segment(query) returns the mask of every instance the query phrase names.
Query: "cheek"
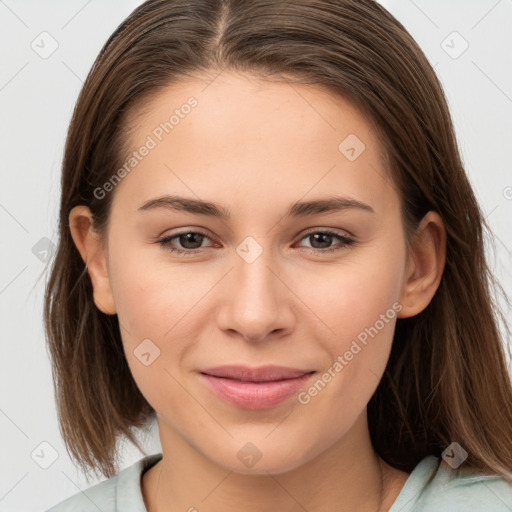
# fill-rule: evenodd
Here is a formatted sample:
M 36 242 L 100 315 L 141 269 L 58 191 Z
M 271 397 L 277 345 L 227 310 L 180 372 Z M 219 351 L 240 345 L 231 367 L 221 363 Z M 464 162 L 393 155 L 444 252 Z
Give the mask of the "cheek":
M 313 279 L 310 273 L 305 273 L 302 279 L 297 279 L 297 295 L 304 298 L 305 305 L 304 312 L 308 317 L 313 313 L 329 328 L 333 339 L 339 340 L 340 347 L 374 324 L 389 311 L 388 317 L 396 318 L 396 311 L 391 309 L 400 297 L 404 259 L 400 251 L 392 249 L 392 244 L 381 243 L 371 248 L 361 250 L 349 255 L 335 266 L 325 266 L 316 271 Z
M 177 266 L 167 265 L 163 262 L 154 263 L 155 257 L 149 253 L 155 249 L 131 250 L 129 257 L 118 258 L 119 263 L 114 266 L 115 270 L 112 277 L 114 298 L 116 303 L 119 319 L 125 329 L 129 343 L 136 343 L 145 338 L 151 338 L 161 341 L 182 329 L 181 325 L 192 305 L 198 301 L 201 295 L 201 279 L 191 280 L 191 274 L 183 271 Z
M 172 409 L 180 410 L 180 400 L 184 402 L 183 390 L 178 383 L 179 377 L 176 371 L 195 338 L 194 333 L 193 314 L 187 315 L 191 308 L 198 300 L 199 291 L 193 283 L 184 279 L 183 273 L 165 266 L 161 268 L 145 264 L 143 257 L 137 257 L 133 251 L 129 258 L 125 258 L 120 264 L 115 266 L 114 281 L 114 292 L 121 330 L 124 351 L 133 377 L 139 389 L 155 410 L 160 411 L 172 406 Z M 178 380 L 173 379 L 174 374 Z
M 361 275 L 354 271 L 348 275 L 332 281 L 330 286 L 336 288 L 335 293 L 327 294 L 322 297 L 310 293 L 308 300 L 329 330 L 311 319 L 310 325 L 317 324 L 312 336 L 327 355 L 324 371 L 329 371 L 337 375 L 333 388 L 344 395 L 343 401 L 347 404 L 352 403 L 353 410 L 357 409 L 358 402 L 371 396 L 387 363 L 392 343 L 394 327 L 400 305 L 396 299 L 395 283 L 390 279 L 382 279 L 378 283 L 368 275 Z M 340 399 L 332 394 L 333 400 Z
M 344 414 L 349 410 L 356 412 L 360 410 L 372 395 L 386 366 L 391 348 L 394 328 L 401 306 L 399 302 L 404 261 L 404 255 L 399 249 L 400 239 L 390 238 L 374 246 L 348 256 L 338 267 L 325 270 L 323 275 L 317 276 L 315 287 L 312 280 L 304 280 L 301 292 L 307 299 L 307 303 L 321 321 L 321 325 L 311 316 L 310 326 L 317 325 L 312 335 L 321 342 L 324 350 L 328 354 L 323 371 L 329 373 L 324 377 L 328 382 L 324 389 L 321 383 L 311 392 L 321 394 L 325 397 L 317 402 L 318 407 L 330 407 L 334 404 L 344 404 L 341 409 L 335 408 Z M 312 312 L 304 311 L 309 317 Z
M 207 316 L 204 299 L 219 277 L 195 271 L 187 270 L 176 264 L 172 265 L 160 259 L 155 263 L 154 249 L 134 249 L 124 251 L 128 256 L 124 257 L 119 253 L 114 264 L 111 279 L 121 330 L 123 345 L 127 360 L 137 384 L 150 403 L 158 397 L 163 389 L 174 389 L 179 395 L 180 387 L 176 386 L 170 375 L 187 367 L 187 356 L 200 338 L 204 323 L 199 321 Z

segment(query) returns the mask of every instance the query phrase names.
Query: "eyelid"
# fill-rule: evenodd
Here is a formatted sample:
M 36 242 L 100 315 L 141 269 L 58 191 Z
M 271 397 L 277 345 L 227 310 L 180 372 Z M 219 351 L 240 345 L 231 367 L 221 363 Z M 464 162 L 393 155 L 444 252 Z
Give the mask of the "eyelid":
M 328 248 L 320 249 L 304 247 L 308 252 L 317 254 L 330 253 L 343 250 L 352 245 L 356 244 L 356 239 L 352 234 L 345 230 L 340 230 L 336 228 L 329 228 L 315 227 L 309 229 L 301 234 L 296 243 L 301 241 L 310 235 L 317 233 L 326 234 L 338 238 L 341 242 L 341 247 L 337 244 Z M 202 229 L 194 228 L 185 228 L 178 232 L 165 236 L 160 237 L 156 240 L 163 248 L 172 253 L 192 256 L 197 254 L 208 247 L 201 247 L 194 249 L 184 249 L 177 247 L 170 247 L 170 241 L 175 238 L 191 233 L 198 234 L 208 239 L 213 240 L 211 236 Z M 342 232 L 347 234 L 342 234 Z
M 201 229 L 197 228 L 190 229 L 189 227 L 185 229 L 168 235 L 162 235 L 156 238 L 154 242 L 160 243 L 164 242 L 168 243 L 170 239 L 171 240 L 190 233 L 198 234 L 208 239 L 213 241 L 213 237 L 205 231 Z M 187 252 L 193 252 L 193 249 L 188 249 Z M 195 250 L 201 250 L 201 248 Z
M 327 248 L 321 249 L 317 249 L 309 247 L 305 247 L 310 253 L 319 254 L 327 254 L 343 250 L 347 248 L 356 244 L 356 239 L 351 235 L 348 236 L 340 233 L 337 229 L 329 228 L 314 228 L 302 234 L 298 241 L 299 242 L 305 239 L 312 234 L 319 233 L 328 235 L 339 239 L 342 246 L 339 246 L 339 243 Z
M 314 227 L 316 228 L 311 228 L 301 234 L 297 239 L 299 241 L 301 240 L 310 234 L 317 233 L 319 232 L 339 236 L 343 238 L 356 238 L 349 231 L 345 230 L 341 230 L 337 228 L 319 227 Z M 185 229 L 173 234 L 165 235 L 161 235 L 156 237 L 155 241 L 160 241 L 163 239 L 171 239 L 183 235 L 190 233 L 194 233 L 199 234 L 211 240 L 214 238 L 204 230 L 200 228 L 185 228 Z
M 350 232 L 344 229 L 337 228 L 321 227 L 316 227 L 307 230 L 301 235 L 299 239 L 301 239 L 310 234 L 319 232 L 326 233 L 330 233 L 337 236 L 348 238 L 355 238 L 355 236 Z

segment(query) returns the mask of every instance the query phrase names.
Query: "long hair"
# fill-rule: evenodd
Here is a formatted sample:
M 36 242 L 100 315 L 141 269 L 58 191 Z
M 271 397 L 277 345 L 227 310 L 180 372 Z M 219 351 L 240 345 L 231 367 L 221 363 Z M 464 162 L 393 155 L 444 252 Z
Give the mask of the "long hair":
M 463 465 L 507 477 L 512 471 L 512 391 L 499 324 L 511 333 L 492 293 L 491 284 L 503 291 L 491 272 L 484 253 L 485 233 L 491 233 L 464 170 L 443 88 L 423 52 L 401 23 L 374 0 L 149 0 L 134 10 L 106 42 L 89 73 L 78 98 L 68 132 L 62 169 L 58 248 L 46 288 L 44 317 L 62 435 L 68 451 L 84 470 L 100 471 L 108 478 L 116 472 L 117 443 L 123 436 L 138 446 L 137 429 L 143 429 L 156 414 L 136 386 L 124 355 L 117 316 L 104 314 L 94 306 L 91 280 L 71 237 L 68 220 L 71 208 L 83 204 L 92 210 L 95 230 L 103 234 L 108 221 L 113 192 L 99 198 L 93 192 L 107 181 L 123 163 L 123 149 L 129 133 L 128 117 L 135 107 L 171 83 L 199 72 L 242 71 L 284 82 L 321 85 L 350 102 L 375 125 L 393 181 L 399 192 L 402 219 L 407 242 L 421 219 L 430 209 L 439 213 L 445 224 L 447 238 L 445 268 L 438 290 L 425 310 L 413 317 L 397 320 L 391 352 L 385 372 L 367 407 L 370 436 L 376 452 L 391 466 L 409 472 L 428 454 L 438 456 L 454 440 L 469 453 Z

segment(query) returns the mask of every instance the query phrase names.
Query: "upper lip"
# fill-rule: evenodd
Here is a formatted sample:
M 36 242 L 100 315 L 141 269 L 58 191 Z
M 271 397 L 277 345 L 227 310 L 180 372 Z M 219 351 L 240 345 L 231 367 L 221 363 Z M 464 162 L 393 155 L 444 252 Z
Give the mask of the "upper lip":
M 206 374 L 212 376 L 232 379 L 241 381 L 254 382 L 264 382 L 289 379 L 293 379 L 312 372 L 314 370 L 305 370 L 280 366 L 271 365 L 254 368 L 240 365 L 224 365 L 220 366 L 207 368 L 200 370 L 200 373 Z

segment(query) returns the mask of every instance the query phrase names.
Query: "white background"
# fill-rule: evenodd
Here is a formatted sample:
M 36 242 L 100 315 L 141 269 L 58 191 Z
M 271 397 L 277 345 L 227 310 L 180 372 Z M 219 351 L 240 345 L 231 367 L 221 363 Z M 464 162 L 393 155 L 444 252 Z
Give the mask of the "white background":
M 87 481 L 77 471 L 67 454 L 58 428 L 49 361 L 43 332 L 42 313 L 45 265 L 32 251 L 45 237 L 56 244 L 61 162 L 67 127 L 80 87 L 100 48 L 117 25 L 141 2 L 133 0 L 81 0 L 48 2 L 0 0 L 0 157 L 1 167 L 0 207 L 1 239 L 0 298 L 1 329 L 0 388 L 0 509 L 4 512 L 41 511 L 97 481 Z M 421 46 L 440 77 L 451 108 L 464 163 L 484 212 L 496 236 L 496 254 L 490 261 L 508 294 L 512 296 L 512 226 L 512 73 L 510 57 L 512 53 L 512 0 L 495 0 L 382 0 L 383 4 L 404 24 Z M 58 42 L 58 49 L 46 59 L 41 58 L 30 46 L 44 30 Z M 57 460 L 47 469 L 42 468 L 30 457 L 33 451 L 51 456 L 51 448 L 41 442 L 49 443 L 57 453 Z M 463 42 L 453 35 L 445 39 L 456 30 L 470 45 L 456 60 L 441 47 L 448 43 L 457 50 Z M 134 449 L 125 449 L 123 468 L 144 456 Z M 148 454 L 160 451 L 156 435 L 146 443 Z

